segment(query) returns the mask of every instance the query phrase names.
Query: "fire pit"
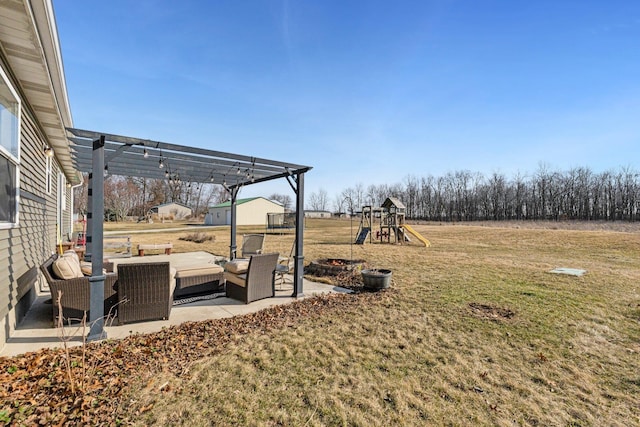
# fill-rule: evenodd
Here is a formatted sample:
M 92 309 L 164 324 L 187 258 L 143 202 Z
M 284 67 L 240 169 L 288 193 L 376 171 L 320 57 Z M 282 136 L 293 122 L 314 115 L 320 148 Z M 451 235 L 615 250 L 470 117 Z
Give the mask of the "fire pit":
M 365 260 L 360 259 L 354 260 L 335 258 L 329 258 L 327 259 L 318 259 L 313 261 L 306 267 L 305 272 L 308 274 L 319 276 L 335 276 L 341 273 L 354 270 L 354 269 L 361 270 L 365 264 Z

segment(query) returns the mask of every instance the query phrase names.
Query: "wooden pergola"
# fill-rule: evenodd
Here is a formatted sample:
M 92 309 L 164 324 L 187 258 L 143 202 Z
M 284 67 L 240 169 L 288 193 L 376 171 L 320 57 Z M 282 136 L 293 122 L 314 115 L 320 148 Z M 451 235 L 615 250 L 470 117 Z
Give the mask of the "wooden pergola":
M 88 340 L 105 339 L 103 299 L 104 292 L 103 253 L 104 172 L 115 175 L 172 180 L 202 184 L 211 183 L 222 185 L 231 197 L 231 229 L 230 258 L 235 258 L 237 246 L 236 231 L 236 203 L 239 190 L 245 186 L 278 179 L 287 179 L 296 196 L 296 215 L 294 281 L 293 297 L 303 296 L 303 282 L 304 176 L 312 167 L 261 158 L 143 139 L 72 128 L 67 128 L 74 166 L 79 172 L 89 173 L 89 189 L 87 223 L 86 260 L 92 262 L 92 274 L 89 280 L 91 284 L 90 329 Z

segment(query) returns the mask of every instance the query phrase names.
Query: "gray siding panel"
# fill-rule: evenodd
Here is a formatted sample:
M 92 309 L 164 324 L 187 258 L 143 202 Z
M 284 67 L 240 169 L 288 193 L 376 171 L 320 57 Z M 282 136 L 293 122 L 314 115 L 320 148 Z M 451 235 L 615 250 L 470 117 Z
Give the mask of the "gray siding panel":
M 53 190 L 50 195 L 46 193 L 46 160 L 42 150 L 46 145 L 33 116 L 23 107 L 21 116 L 20 191 L 25 193 L 25 197 L 20 197 L 19 210 L 19 225 L 14 228 L 0 230 L 0 271 L 9 272 L 0 276 L 0 317 L 4 317 L 17 306 L 20 298 L 31 293 L 37 276 L 32 273 L 55 249 L 56 239 L 56 207 L 57 165 L 53 169 Z M 22 99 L 24 105 L 28 100 Z

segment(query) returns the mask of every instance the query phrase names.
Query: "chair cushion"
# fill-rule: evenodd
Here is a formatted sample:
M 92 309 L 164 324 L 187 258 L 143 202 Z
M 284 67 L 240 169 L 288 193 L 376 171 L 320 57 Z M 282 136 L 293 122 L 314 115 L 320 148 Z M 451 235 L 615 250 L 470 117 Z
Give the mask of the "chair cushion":
M 225 281 L 226 281 L 242 287 L 246 287 L 246 274 L 235 274 L 227 272 L 226 271 L 224 275 Z
M 52 268 L 53 272 L 57 278 L 65 280 L 84 277 L 83 273 L 80 267 L 79 263 L 77 263 L 73 257 L 69 256 L 61 256 L 56 259 L 53 263 Z
M 170 296 L 172 300 L 173 298 L 174 292 L 177 284 L 176 281 L 176 276 L 177 272 L 175 268 L 171 267 L 170 268 Z
M 249 263 L 249 259 L 237 258 L 233 260 L 226 263 L 224 269 L 228 272 L 238 274 L 246 273 L 248 269 Z
M 89 262 L 84 262 L 82 263 L 81 264 L 81 269 L 82 273 L 86 276 L 91 276 L 92 272 L 92 264 Z
M 223 272 L 224 270 L 221 266 L 214 264 L 200 264 L 202 265 L 197 265 L 181 267 L 178 267 L 175 277 L 178 278 L 184 278 L 205 275 L 218 274 Z
M 91 276 L 92 274 L 92 266 L 91 262 L 83 261 L 81 262 L 80 263 L 80 267 L 82 272 L 84 276 Z M 108 272 L 107 269 L 103 269 L 103 273 L 105 276 Z

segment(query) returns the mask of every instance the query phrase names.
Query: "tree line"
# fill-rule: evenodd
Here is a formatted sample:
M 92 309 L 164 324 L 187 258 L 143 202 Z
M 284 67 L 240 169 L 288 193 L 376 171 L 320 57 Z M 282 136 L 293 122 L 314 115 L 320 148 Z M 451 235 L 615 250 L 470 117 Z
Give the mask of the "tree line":
M 192 218 L 199 218 L 205 215 L 209 207 L 226 201 L 230 196 L 223 186 L 216 184 L 206 184 L 186 182 L 178 180 L 171 180 L 153 179 L 107 175 L 104 182 L 104 216 L 106 220 L 120 221 L 129 216 L 144 218 L 152 207 L 167 203 L 177 203 L 192 209 Z M 74 189 L 74 204 L 76 212 L 83 216 L 87 211 L 88 175 L 84 175 L 83 185 Z M 291 195 L 273 194 L 268 198 L 277 201 L 287 209 L 291 208 L 292 202 Z
M 555 170 L 542 163 L 535 172 L 527 175 L 520 174 L 510 177 L 497 171 L 485 176 L 478 172 L 462 171 L 450 172 L 443 176 L 407 176 L 402 183 L 364 186 L 360 183 L 343 190 L 331 201 L 326 191 L 322 189 L 309 195 L 308 208 L 315 210 L 333 210 L 337 212 L 358 212 L 364 205 L 380 206 L 388 196 L 398 197 L 405 205 L 407 218 L 436 221 L 521 220 L 577 220 L 638 221 L 640 206 L 640 175 L 637 170 L 628 167 L 597 173 L 586 167 L 578 167 L 565 171 Z

